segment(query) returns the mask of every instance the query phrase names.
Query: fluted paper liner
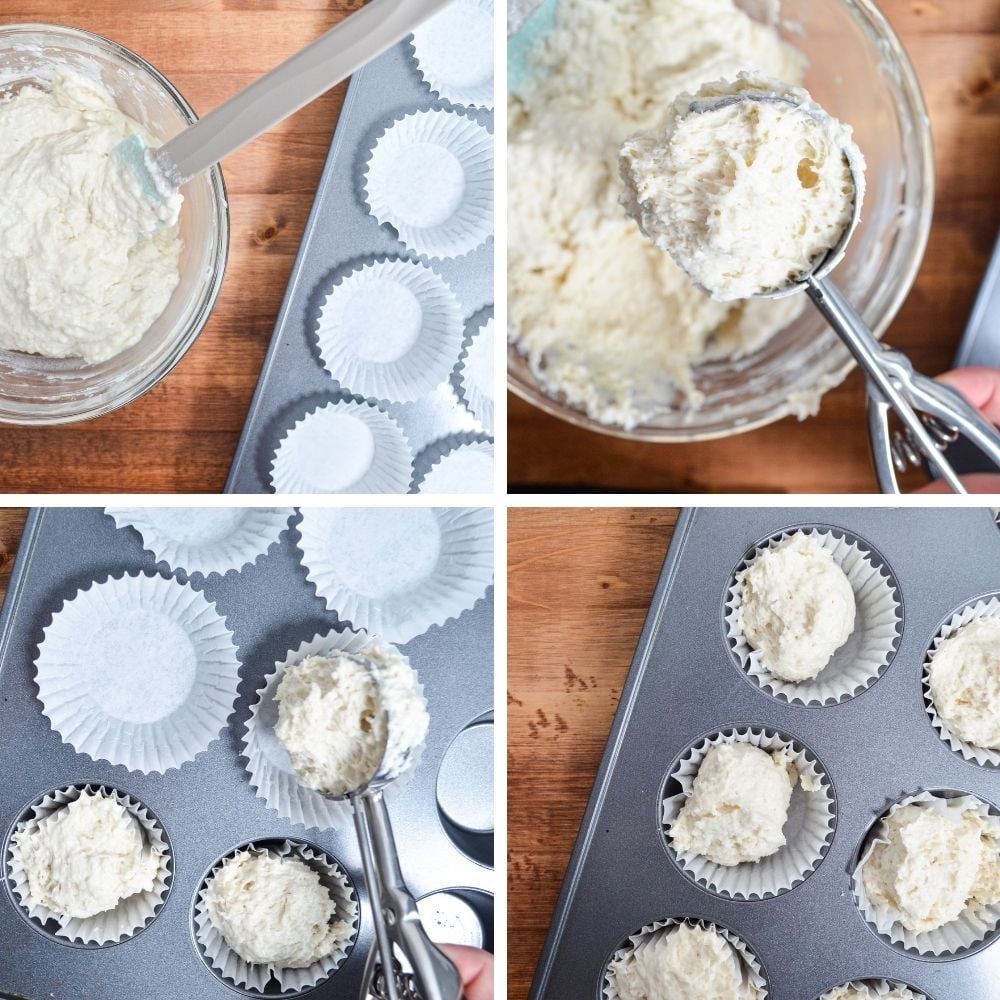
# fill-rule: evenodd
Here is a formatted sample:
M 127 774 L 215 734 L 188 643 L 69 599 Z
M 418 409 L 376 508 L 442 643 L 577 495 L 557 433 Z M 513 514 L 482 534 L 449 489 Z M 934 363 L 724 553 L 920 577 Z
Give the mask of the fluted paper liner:
M 144 548 L 173 569 L 207 577 L 212 574 L 222 575 L 231 570 L 241 570 L 278 543 L 279 537 L 294 512 L 292 508 L 187 507 L 169 508 L 111 506 L 104 509 L 120 530 L 131 527 L 139 534 Z
M 463 115 L 443 110 L 420 110 L 394 121 L 375 142 L 363 171 L 366 206 L 378 223 L 392 225 L 401 243 L 417 253 L 436 260 L 463 256 L 486 242 L 493 232 L 493 138 L 487 129 Z
M 669 776 L 680 784 L 681 792 L 663 799 L 662 820 L 670 851 L 680 866 L 694 881 L 721 895 L 737 899 L 765 899 L 789 890 L 803 881 L 820 863 L 828 850 L 835 826 L 835 808 L 830 782 L 817 760 L 801 746 L 762 727 L 740 726 L 724 730 L 695 744 L 675 764 Z M 799 780 L 794 787 L 784 830 L 786 843 L 779 851 L 756 862 L 747 862 L 730 867 L 717 864 L 693 852 L 679 852 L 674 848 L 670 831 L 692 791 L 697 773 L 710 748 L 738 742 L 748 743 L 769 753 L 782 750 L 799 771 Z M 808 791 L 806 786 L 812 786 L 816 791 Z
M 136 771 L 161 773 L 191 760 L 218 738 L 233 710 L 239 679 L 239 663 L 233 636 L 213 603 L 185 583 L 139 572 L 89 584 L 64 603 L 45 630 L 35 663 L 39 701 L 54 730 L 79 753 Z
M 413 474 L 413 455 L 402 429 L 387 413 L 373 405 L 347 400 L 328 403 L 313 409 L 288 430 L 278 446 L 271 466 L 270 483 L 273 490 L 279 493 L 395 494 L 408 492 Z
M 38 925 L 42 926 L 51 921 L 59 925 L 55 935 L 68 941 L 101 947 L 116 944 L 133 936 L 151 923 L 158 914 L 168 893 L 172 877 L 169 848 L 161 825 L 140 801 L 111 787 L 96 782 L 57 789 L 42 796 L 24 812 L 30 816 L 17 824 L 17 832 L 37 828 L 41 821 L 80 798 L 85 791 L 112 798 L 140 824 L 148 845 L 160 855 L 157 875 L 151 890 L 135 894 L 121 901 L 116 908 L 87 918 L 65 917 L 32 898 L 28 878 L 22 862 L 19 847 L 12 836 L 9 841 L 6 871 L 8 882 L 22 910 Z
M 964 811 L 972 809 L 1000 836 L 1000 818 L 990 813 L 988 805 L 974 795 L 960 795 L 948 798 L 939 793 L 924 791 L 903 799 L 891 807 L 873 828 L 852 878 L 854 898 L 863 918 L 883 938 L 898 948 L 918 952 L 923 955 L 937 957 L 955 954 L 974 946 L 994 932 L 1000 923 L 1000 900 L 990 904 L 970 903 L 959 918 L 935 930 L 918 933 L 906 929 L 900 921 L 898 911 L 893 908 L 879 910 L 868 897 L 863 878 L 864 868 L 878 843 L 887 843 L 880 835 L 883 822 L 901 808 L 915 803 L 944 812 L 953 809 Z
M 629 943 L 616 951 L 605 970 L 602 989 L 605 1000 L 620 1000 L 615 984 L 615 977 L 612 967 L 615 962 L 640 951 L 652 941 L 662 934 L 668 934 L 683 924 L 717 932 L 734 949 L 747 983 L 756 994 L 756 1000 L 766 1000 L 769 994 L 767 982 L 760 962 L 743 939 L 722 925 L 701 919 L 687 919 L 669 918 L 649 923 L 638 932 L 629 936 Z
M 438 456 L 419 484 L 419 492 L 426 494 L 468 493 L 492 493 L 494 478 L 494 447 L 491 441 L 458 442 Z
M 332 857 L 308 844 L 286 840 L 275 846 L 251 843 L 233 852 L 216 864 L 199 889 L 195 904 L 194 920 L 195 936 L 209 965 L 223 978 L 242 988 L 262 993 L 272 977 L 277 980 L 283 991 L 302 991 L 310 989 L 327 979 L 344 963 L 356 940 L 359 922 L 358 903 L 344 870 Z M 302 969 L 288 969 L 248 962 L 231 949 L 211 920 L 205 899 L 205 890 L 228 859 L 251 853 L 267 853 L 277 857 L 293 856 L 304 862 L 318 874 L 322 883 L 335 901 L 336 918 L 352 924 L 350 939 L 338 943 L 333 953 Z
M 859 990 L 867 990 L 872 998 L 884 998 L 894 990 L 906 993 L 907 1000 L 928 1000 L 926 995 L 899 981 L 880 979 L 864 979 L 862 980 L 854 980 L 839 984 L 823 993 L 817 1000 L 828 1000 L 835 995 L 836 991 L 845 988 L 853 988 Z
M 491 586 L 493 570 L 493 512 L 487 508 L 407 508 L 304 508 L 298 529 L 307 577 L 331 610 L 335 610 L 340 620 L 395 643 L 404 643 L 472 607 Z
M 893 579 L 885 567 L 876 566 L 862 545 L 827 530 L 799 529 L 776 534 L 757 547 L 739 566 L 727 592 L 725 623 L 729 644 L 741 667 L 759 687 L 782 700 L 800 705 L 831 705 L 852 698 L 874 684 L 885 670 L 895 654 L 902 629 L 902 612 Z M 761 663 L 762 655 L 750 645 L 739 623 L 743 576 L 763 553 L 800 533 L 812 537 L 826 549 L 844 572 L 854 593 L 857 608 L 853 632 L 816 678 L 796 683 L 777 678 Z
M 933 701 L 930 684 L 930 666 L 937 651 L 943 642 L 973 620 L 986 617 L 1000 617 L 1000 598 L 993 597 L 966 606 L 952 616 L 934 638 L 925 658 L 922 675 L 923 695 L 926 709 L 933 727 L 948 746 L 966 760 L 981 765 L 1000 767 L 1000 751 L 980 747 L 955 735 L 938 713 Z
M 482 424 L 489 434 L 494 434 L 494 382 L 493 378 L 494 330 L 494 320 L 492 316 L 487 322 L 473 333 L 469 345 L 460 358 L 457 371 L 459 383 L 466 406 Z
M 352 809 L 349 803 L 328 799 L 315 790 L 301 785 L 286 749 L 274 732 L 278 719 L 278 705 L 275 695 L 286 668 L 310 656 L 325 656 L 335 652 L 366 654 L 379 643 L 369 635 L 346 630 L 331 630 L 303 642 L 293 650 L 269 673 L 252 709 L 240 752 L 246 760 L 250 784 L 267 806 L 292 822 L 307 828 L 334 829 L 351 824 Z M 384 798 L 390 803 L 400 794 L 410 780 L 423 752 L 423 745 L 415 748 L 405 771 L 384 788 Z M 423 689 L 417 679 L 416 689 L 423 697 Z
M 447 282 L 425 264 L 393 257 L 375 261 L 358 268 L 336 282 L 321 307 L 317 323 L 318 346 L 324 367 L 342 387 L 365 398 L 401 402 L 417 400 L 447 379 L 460 352 L 464 336 L 461 306 Z
M 417 70 L 432 92 L 453 104 L 492 109 L 494 104 L 493 85 L 493 0 L 454 0 L 449 5 L 414 31 L 411 44 Z

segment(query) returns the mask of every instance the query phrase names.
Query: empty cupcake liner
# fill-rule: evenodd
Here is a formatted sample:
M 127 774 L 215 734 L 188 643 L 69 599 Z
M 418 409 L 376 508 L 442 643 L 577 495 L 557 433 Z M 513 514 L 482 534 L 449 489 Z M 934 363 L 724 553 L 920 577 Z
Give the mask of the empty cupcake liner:
M 492 441 L 451 441 L 444 442 L 444 446 L 433 459 L 431 465 L 418 485 L 418 492 L 428 494 L 478 493 L 492 493 L 494 484 L 494 446 Z
M 152 889 L 123 899 L 116 908 L 87 918 L 65 917 L 32 898 L 28 877 L 21 859 L 20 850 L 12 835 L 8 842 L 6 868 L 8 883 L 23 912 L 43 931 L 49 923 L 56 925 L 53 934 L 68 941 L 97 947 L 110 946 L 132 937 L 151 923 L 158 914 L 167 896 L 172 878 L 170 851 L 163 829 L 158 821 L 140 801 L 106 785 L 92 783 L 64 787 L 47 793 L 35 801 L 25 812 L 28 816 L 15 827 L 17 832 L 37 828 L 40 822 L 81 797 L 86 792 L 112 798 L 128 812 L 142 827 L 149 846 L 160 854 L 157 876 Z
M 882 979 L 865 979 L 863 980 L 855 980 L 840 984 L 823 993 L 817 1000 L 836 1000 L 839 991 L 848 988 L 866 991 L 870 1000 L 876 1000 L 887 996 L 894 991 L 902 992 L 906 1000 L 928 1000 L 926 995 L 901 982 Z
M 493 0 L 454 0 L 449 5 L 414 31 L 412 38 L 413 57 L 417 70 L 432 92 L 454 104 L 485 108 L 493 108 Z
M 212 602 L 189 586 L 174 579 L 135 573 L 89 584 L 64 603 L 45 630 L 35 663 L 39 701 L 54 730 L 79 753 L 136 771 L 161 773 L 189 761 L 217 739 L 233 710 L 238 688 L 240 664 L 231 632 Z
M 374 143 L 362 176 L 367 207 L 378 223 L 392 225 L 401 243 L 419 254 L 438 259 L 462 256 L 482 245 L 493 233 L 493 139 L 487 129 L 463 115 L 443 110 L 421 110 L 394 121 Z
M 765 899 L 786 892 L 802 882 L 820 863 L 828 851 L 835 827 L 835 806 L 831 783 L 816 758 L 797 743 L 762 727 L 738 726 L 700 740 L 684 753 L 673 766 L 669 777 L 680 784 L 682 791 L 663 800 L 662 821 L 670 852 L 684 872 L 697 883 L 722 896 L 738 899 Z M 692 791 L 697 773 L 711 747 L 744 741 L 767 752 L 783 751 L 799 771 L 799 780 L 794 787 L 784 830 L 786 844 L 777 852 L 756 862 L 747 862 L 731 867 L 719 865 L 693 852 L 679 852 L 673 847 L 670 831 Z
M 782 532 L 766 540 L 741 562 L 727 591 L 725 624 L 728 642 L 741 667 L 755 684 L 781 700 L 800 705 L 830 705 L 850 699 L 870 687 L 887 668 L 897 650 L 902 630 L 902 610 L 895 582 L 886 568 L 873 563 L 868 552 L 860 544 L 826 530 L 803 529 Z M 761 653 L 751 647 L 738 622 L 743 593 L 743 576 L 763 553 L 798 534 L 805 534 L 818 541 L 845 573 L 854 593 L 857 607 L 854 630 L 844 645 L 835 652 L 827 665 L 816 678 L 798 683 L 789 682 L 775 676 L 761 663 Z
M 276 493 L 318 493 L 373 494 L 408 493 L 413 473 L 413 454 L 399 425 L 384 411 L 370 404 L 351 400 L 344 400 L 324 404 L 312 409 L 285 434 L 275 453 L 270 472 L 270 485 Z
M 898 948 L 918 952 L 922 955 L 938 957 L 956 954 L 980 943 L 1000 926 L 1000 901 L 988 905 L 970 904 L 959 918 L 936 930 L 918 933 L 905 929 L 898 917 L 898 911 L 891 909 L 879 910 L 869 899 L 864 883 L 864 868 L 877 844 L 887 842 L 880 836 L 883 822 L 900 809 L 911 804 L 919 804 L 945 812 L 949 810 L 975 810 L 985 822 L 995 830 L 1000 844 L 1000 817 L 993 815 L 985 802 L 973 795 L 956 795 L 949 797 L 939 792 L 924 791 L 900 800 L 887 811 L 872 830 L 852 877 L 854 898 L 863 918 L 882 938 Z
M 926 709 L 934 728 L 945 743 L 966 760 L 980 765 L 1000 767 L 1000 751 L 983 748 L 962 739 L 953 733 L 938 713 L 932 697 L 930 683 L 930 666 L 937 651 L 945 640 L 952 636 L 962 627 L 975 619 L 986 617 L 1000 617 L 1000 598 L 995 597 L 968 605 L 952 616 L 935 637 L 925 658 L 922 675 L 923 695 Z
M 629 942 L 617 950 L 606 967 L 603 979 L 602 992 L 605 1000 L 619 1000 L 613 968 L 614 963 L 638 953 L 652 941 L 662 935 L 670 933 L 682 924 L 717 932 L 734 949 L 741 963 L 746 982 L 754 992 L 755 1000 L 765 1000 L 769 996 L 767 981 L 760 961 L 741 938 L 724 926 L 704 920 L 668 918 L 647 924 L 638 932 L 629 936 Z
M 120 529 L 131 527 L 140 535 L 144 548 L 173 569 L 182 570 L 191 575 L 222 575 L 231 570 L 240 570 L 268 551 L 279 539 L 294 511 L 290 508 L 180 507 L 176 508 L 124 507 L 106 507 L 105 511 Z
M 336 282 L 322 305 L 317 324 L 318 345 L 323 365 L 342 387 L 367 398 L 404 402 L 418 399 L 448 378 L 462 345 L 464 330 L 460 303 L 446 281 L 423 263 L 396 258 L 367 263 Z
M 240 754 L 246 759 L 250 784 L 267 806 L 294 823 L 319 830 L 334 829 L 350 824 L 353 811 L 349 803 L 330 800 L 315 790 L 302 786 L 285 748 L 274 732 L 278 719 L 278 703 L 274 697 L 286 669 L 309 656 L 330 654 L 335 651 L 368 655 L 378 662 L 378 643 L 370 636 L 347 630 L 330 630 L 302 643 L 288 654 L 268 675 L 251 712 Z M 405 789 L 423 753 L 421 746 L 416 748 L 405 771 L 384 789 L 383 795 L 390 804 Z M 418 680 L 417 689 L 422 695 L 423 689 Z
M 409 508 L 304 508 L 298 529 L 307 577 L 331 610 L 335 610 L 340 620 L 396 643 L 403 643 L 473 607 L 491 585 L 493 568 L 493 512 L 487 508 Z
M 488 433 L 494 434 L 494 395 L 493 372 L 494 334 L 494 320 L 492 316 L 473 334 L 468 347 L 461 356 L 457 371 L 459 384 L 465 403 L 476 418 L 481 422 Z
M 357 898 L 343 868 L 330 856 L 309 844 L 290 840 L 276 844 L 252 842 L 232 852 L 215 865 L 200 887 L 195 901 L 194 922 L 195 937 L 205 960 L 221 978 L 247 990 L 263 993 L 273 976 L 283 991 L 302 991 L 311 989 L 334 974 L 350 953 L 356 940 L 359 923 L 359 908 Z M 209 915 L 204 893 L 225 862 L 231 858 L 251 854 L 268 853 L 276 857 L 292 856 L 304 862 L 318 874 L 322 883 L 334 899 L 337 919 L 351 923 L 353 931 L 349 939 L 339 943 L 334 952 L 303 969 L 290 969 L 248 962 L 231 949 Z

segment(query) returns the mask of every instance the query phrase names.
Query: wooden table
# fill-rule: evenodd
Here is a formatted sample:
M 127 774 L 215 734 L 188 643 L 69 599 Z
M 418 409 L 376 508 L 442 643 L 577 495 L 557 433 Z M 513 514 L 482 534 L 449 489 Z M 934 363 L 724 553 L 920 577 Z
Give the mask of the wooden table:
M 224 288 L 213 316 L 195 346 L 164 382 L 134 404 L 98 420 L 54 428 L 0 428 L 0 492 L 64 491 L 221 492 L 247 412 L 347 88 L 342 84 L 225 162 L 231 212 L 231 253 Z M 55 22 L 88 29 L 113 38 L 143 56 L 167 76 L 200 114 L 205 114 L 364 4 L 361 0 L 69 0 L 9 0 L 0 11 L 0 22 Z
M 557 509 L 510 509 L 508 531 L 508 995 L 513 1000 L 526 997 L 629 667 L 677 516 L 676 509 Z
M 28 511 L 24 508 L 0 507 L 0 605 L 4 599 L 9 582 Z
M 996 169 L 1000 140 L 1000 6 L 993 0 L 878 0 L 913 59 L 929 106 L 936 148 L 937 194 L 933 228 L 921 271 L 913 290 L 887 334 L 887 342 L 906 350 L 919 370 L 934 374 L 949 369 L 1000 225 L 1000 170 Z M 509 400 L 509 479 L 512 489 L 608 489 L 624 491 L 868 492 L 876 489 L 868 452 L 863 378 L 855 371 L 843 385 L 825 395 L 820 415 L 801 424 L 792 417 L 757 431 L 725 440 L 688 445 L 652 445 L 622 441 L 575 428 L 544 414 L 512 395 Z

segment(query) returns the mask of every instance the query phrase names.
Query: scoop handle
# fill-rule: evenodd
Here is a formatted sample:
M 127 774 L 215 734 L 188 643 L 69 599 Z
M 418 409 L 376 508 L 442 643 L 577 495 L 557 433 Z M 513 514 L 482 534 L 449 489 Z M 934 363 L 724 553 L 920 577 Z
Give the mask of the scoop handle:
M 176 188 L 245 145 L 327 91 L 410 33 L 425 20 L 447 4 L 451 0 L 370 0 L 364 7 L 337 25 L 311 44 L 156 150 L 151 156 L 160 171 Z

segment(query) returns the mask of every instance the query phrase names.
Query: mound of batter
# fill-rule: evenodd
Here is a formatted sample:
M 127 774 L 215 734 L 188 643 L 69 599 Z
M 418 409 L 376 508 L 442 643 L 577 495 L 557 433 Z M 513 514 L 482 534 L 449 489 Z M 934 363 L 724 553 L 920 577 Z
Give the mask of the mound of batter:
M 891 988 L 888 992 L 880 993 L 873 988 L 863 984 L 861 985 L 847 984 L 825 992 L 818 1000 L 926 1000 L 923 994 L 917 993 L 907 988 Z

